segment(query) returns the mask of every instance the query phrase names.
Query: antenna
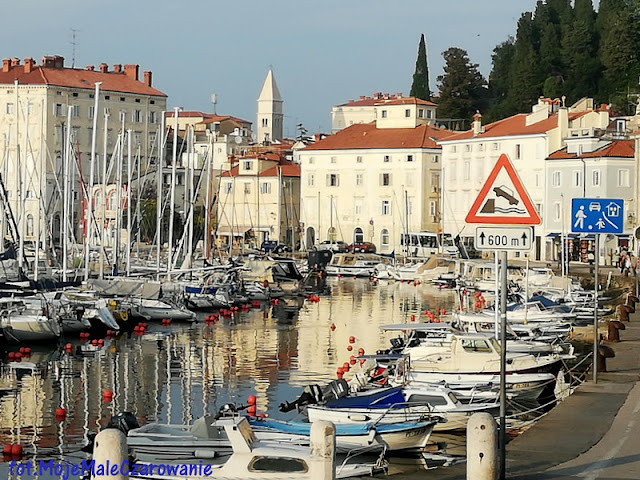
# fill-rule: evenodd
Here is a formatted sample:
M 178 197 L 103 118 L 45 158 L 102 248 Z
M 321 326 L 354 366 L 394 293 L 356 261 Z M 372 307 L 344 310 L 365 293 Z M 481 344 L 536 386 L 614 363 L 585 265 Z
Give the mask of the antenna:
M 72 51 L 72 64 L 71 68 L 75 68 L 76 50 L 76 44 L 77 46 L 76 37 L 77 32 L 80 32 L 80 29 L 70 28 L 72 40 L 71 39 Z
M 210 98 L 213 105 L 213 114 L 216 115 L 216 114 L 217 94 L 213 93 L 212 93 Z

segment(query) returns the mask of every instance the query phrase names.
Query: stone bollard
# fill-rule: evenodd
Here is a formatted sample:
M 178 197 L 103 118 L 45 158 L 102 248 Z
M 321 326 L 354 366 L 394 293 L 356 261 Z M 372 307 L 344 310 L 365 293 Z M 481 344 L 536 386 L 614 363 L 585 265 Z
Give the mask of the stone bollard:
M 614 358 L 615 354 L 614 350 L 610 347 L 605 345 L 598 345 L 598 353 L 596 361 L 596 367 L 598 372 L 607 372 L 606 361 L 607 358 Z
M 112 428 L 108 428 L 98 433 L 95 439 L 93 454 L 94 466 L 93 473 L 90 480 L 125 480 L 129 478 L 128 472 L 129 468 L 128 463 L 124 465 L 127 469 L 123 469 L 123 463 L 128 461 L 128 449 L 125 435 L 119 430 Z
M 498 434 L 497 425 L 492 415 L 485 413 L 477 413 L 470 416 L 467 426 L 467 480 L 495 480 L 499 478 L 498 445 Z
M 336 448 L 335 431 L 335 427 L 333 423 L 327 421 L 319 420 L 312 423 L 310 431 L 310 450 L 311 462 L 309 476 L 310 480 L 335 480 L 336 476 L 335 461 Z
M 636 311 L 633 308 L 627 305 L 619 305 L 618 304 L 617 309 L 619 313 L 619 317 L 620 321 L 623 321 L 628 322 L 629 320 L 629 312 L 630 314 L 632 310 Z

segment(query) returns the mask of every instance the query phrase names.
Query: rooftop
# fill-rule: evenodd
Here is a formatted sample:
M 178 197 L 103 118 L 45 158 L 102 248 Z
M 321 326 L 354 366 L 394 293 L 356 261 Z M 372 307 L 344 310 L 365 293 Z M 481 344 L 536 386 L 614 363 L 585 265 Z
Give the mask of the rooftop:
M 622 140 L 620 141 L 613 141 L 592 152 L 583 153 L 579 155 L 574 153 L 568 153 L 566 147 L 551 154 L 548 159 L 553 160 L 568 159 L 591 158 L 634 158 L 635 148 L 635 142 L 631 140 Z
M 411 97 L 403 97 L 401 93 L 392 94 L 377 92 L 372 97 L 362 96 L 357 100 L 350 100 L 343 104 L 337 106 L 340 107 L 361 107 L 387 105 L 401 105 L 416 104 L 437 107 L 435 103 Z

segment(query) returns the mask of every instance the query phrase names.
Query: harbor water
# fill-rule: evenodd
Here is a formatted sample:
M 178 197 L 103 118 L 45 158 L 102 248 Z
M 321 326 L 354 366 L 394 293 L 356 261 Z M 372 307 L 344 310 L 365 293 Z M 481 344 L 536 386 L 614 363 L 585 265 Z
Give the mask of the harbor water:
M 152 422 L 190 424 L 205 413 L 215 413 L 225 403 L 244 404 L 249 395 L 257 396 L 257 412 L 277 418 L 294 418 L 294 412 L 283 414 L 278 411 L 278 404 L 296 398 L 308 384 L 323 385 L 336 378 L 336 370 L 361 348 L 368 354 L 387 347 L 392 334 L 382 332 L 378 326 L 427 320 L 424 312 L 453 308 L 454 292 L 429 286 L 400 283 L 371 282 L 367 279 L 329 279 L 327 291 L 317 303 L 300 298 L 297 304 L 282 301 L 277 305 L 263 304 L 258 308 L 237 312 L 210 325 L 204 323 L 205 313 L 198 313 L 199 322 L 193 325 L 174 323 L 169 326 L 151 323 L 144 334 L 124 333 L 97 346 L 76 337 L 65 337 L 57 347 L 31 345 L 31 355 L 19 363 L 8 363 L 8 351 L 18 351 L 19 346 L 4 347 L 0 379 L 0 439 L 3 445 L 22 445 L 24 462 L 38 463 L 42 460 L 77 463 L 89 457 L 82 450 L 113 415 L 126 411 L 133 412 L 140 424 Z M 28 478 L 9 474 L 8 456 L 0 465 L 0 478 Z M 63 478 L 54 474 L 40 478 Z M 112 398 L 103 393 L 113 391 Z M 452 445 L 461 440 L 453 437 Z M 64 346 L 72 343 L 70 351 Z

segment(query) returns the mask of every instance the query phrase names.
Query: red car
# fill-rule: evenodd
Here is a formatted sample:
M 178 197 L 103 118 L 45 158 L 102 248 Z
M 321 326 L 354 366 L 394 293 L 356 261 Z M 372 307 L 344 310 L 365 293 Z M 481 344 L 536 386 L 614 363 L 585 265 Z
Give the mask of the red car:
M 347 251 L 355 253 L 376 253 L 376 247 L 374 243 L 368 242 L 355 242 L 347 246 Z

